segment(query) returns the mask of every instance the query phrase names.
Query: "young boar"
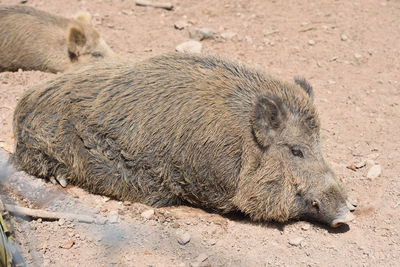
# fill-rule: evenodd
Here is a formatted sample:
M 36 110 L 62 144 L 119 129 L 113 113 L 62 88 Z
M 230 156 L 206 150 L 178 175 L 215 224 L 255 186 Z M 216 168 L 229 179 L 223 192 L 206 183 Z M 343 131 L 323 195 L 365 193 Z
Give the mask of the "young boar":
M 32 175 L 46 178 L 55 177 L 60 181 L 66 180 L 91 192 L 110 196 L 122 200 L 137 201 L 158 207 L 186 203 L 218 211 L 222 213 L 239 210 L 247 214 L 254 220 L 272 220 L 283 222 L 293 218 L 312 218 L 329 224 L 334 227 L 347 222 L 352 216 L 346 202 L 346 193 L 332 171 L 325 162 L 320 150 L 319 120 L 311 98 L 312 90 L 306 81 L 297 79 L 295 83 L 283 82 L 241 64 L 218 57 L 173 53 L 154 57 L 138 63 L 106 62 L 86 66 L 29 90 L 18 103 L 14 116 L 14 131 L 16 146 L 15 159 L 18 166 Z
M 85 12 L 81 12 L 77 14 L 75 19 L 69 19 L 54 15 L 26 6 L 0 6 L 0 71 L 15 71 L 20 68 L 24 70 L 38 70 L 48 72 L 62 72 L 80 63 L 85 63 L 108 57 L 115 57 L 115 55 L 91 24 L 91 17 L 89 13 Z

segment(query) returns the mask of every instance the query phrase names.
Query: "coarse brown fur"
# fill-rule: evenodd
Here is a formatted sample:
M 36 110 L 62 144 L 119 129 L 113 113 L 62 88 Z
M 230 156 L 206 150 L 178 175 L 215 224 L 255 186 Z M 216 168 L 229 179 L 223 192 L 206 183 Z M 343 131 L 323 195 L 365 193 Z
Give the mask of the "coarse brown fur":
M 102 58 L 115 57 L 115 55 L 91 24 L 91 17 L 89 13 L 85 12 L 79 12 L 74 19 L 70 19 L 58 16 L 26 6 L 20 6 L 0 6 L 0 71 L 15 71 L 20 68 L 24 70 L 39 70 L 49 72 L 63 72 L 70 68 L 79 64 L 98 60 Z
M 238 210 L 250 215 L 254 220 L 268 220 L 285 221 L 291 218 L 310 217 L 329 223 L 346 211 L 346 194 L 325 162 L 319 148 L 319 135 L 320 123 L 310 95 L 311 91 L 294 83 L 284 82 L 236 62 L 218 57 L 173 53 L 151 58 L 138 63 L 104 62 L 87 66 L 63 75 L 27 91 L 19 102 L 14 115 L 15 156 L 18 166 L 31 174 L 41 177 L 61 176 L 91 192 L 111 196 L 117 199 L 135 201 L 155 206 L 162 206 L 185 203 L 216 210 L 223 213 Z

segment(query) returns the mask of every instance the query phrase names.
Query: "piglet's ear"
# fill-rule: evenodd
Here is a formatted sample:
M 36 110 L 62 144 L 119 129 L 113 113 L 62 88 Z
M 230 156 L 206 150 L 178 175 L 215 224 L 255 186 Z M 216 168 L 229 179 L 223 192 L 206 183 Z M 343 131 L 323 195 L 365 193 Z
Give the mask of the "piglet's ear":
M 70 55 L 71 58 L 75 58 L 79 56 L 80 52 L 85 45 L 87 41 L 87 39 L 84 30 L 81 26 L 77 25 L 72 25 L 68 27 L 67 36 L 67 41 L 68 51 Z
M 261 147 L 266 148 L 272 143 L 275 137 L 283 127 L 285 123 L 287 114 L 286 109 L 282 101 L 276 98 L 266 96 L 258 97 L 256 104 L 254 105 L 252 117 L 252 128 L 254 137 L 256 141 Z
M 92 18 L 91 14 L 89 12 L 85 11 L 79 11 L 79 12 L 75 14 L 75 19 L 82 22 L 89 24 L 91 24 Z

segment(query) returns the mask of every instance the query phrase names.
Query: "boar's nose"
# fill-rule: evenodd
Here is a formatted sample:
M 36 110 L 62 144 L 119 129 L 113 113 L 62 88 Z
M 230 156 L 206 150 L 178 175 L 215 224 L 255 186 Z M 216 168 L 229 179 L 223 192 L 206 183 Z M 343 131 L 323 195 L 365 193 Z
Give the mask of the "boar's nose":
M 353 220 L 355 217 L 350 211 L 347 206 L 346 208 L 345 206 L 336 218 L 334 218 L 330 225 L 331 225 L 331 227 L 335 228 L 343 224 L 345 224 Z

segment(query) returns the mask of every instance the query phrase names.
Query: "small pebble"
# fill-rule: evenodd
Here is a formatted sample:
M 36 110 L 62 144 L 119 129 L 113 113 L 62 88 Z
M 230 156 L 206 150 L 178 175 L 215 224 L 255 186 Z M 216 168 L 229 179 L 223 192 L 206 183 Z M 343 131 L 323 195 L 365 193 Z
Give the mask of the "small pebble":
M 310 225 L 309 224 L 305 224 L 300 228 L 305 231 L 306 231 L 310 229 Z
M 192 40 L 180 44 L 176 47 L 176 51 L 179 52 L 197 53 L 200 53 L 202 49 L 202 45 L 201 43 L 197 41 Z
M 195 39 L 196 40 L 201 41 L 205 39 L 210 39 L 214 38 L 214 33 L 212 30 L 208 29 L 199 29 L 201 28 L 191 27 L 188 32 L 191 39 Z
M 174 28 L 178 30 L 181 30 L 185 28 L 189 25 L 187 22 L 183 21 L 178 21 L 174 23 Z
M 207 244 L 208 242 L 208 245 L 213 246 L 218 242 L 214 239 L 209 239 L 211 240 L 208 240 Z
M 134 13 L 132 11 L 128 10 L 122 10 L 121 13 L 125 15 L 131 15 Z
M 193 260 L 190 264 L 191 267 L 199 267 L 204 265 L 202 263 L 206 261 L 208 259 L 208 255 L 204 254 L 206 253 L 201 253 L 200 255 Z
M 341 35 L 341 40 L 344 41 L 345 41 L 349 38 L 344 34 Z
M 144 219 L 149 219 L 153 217 L 154 215 L 154 209 L 151 209 L 147 210 L 141 213 L 141 217 L 146 218 Z
M 379 165 L 375 165 L 373 166 L 369 169 L 369 170 L 367 174 L 367 178 L 370 179 L 374 179 L 380 176 L 381 172 L 381 166 Z
M 221 32 L 221 37 L 226 40 L 230 40 L 237 35 L 235 34 L 237 33 L 231 32 L 223 32 L 222 34 Z
M 304 239 L 305 238 L 300 237 L 297 237 L 293 238 L 289 240 L 289 244 L 293 246 L 300 246 L 302 242 Z
M 178 234 L 177 239 L 177 240 L 180 245 L 184 245 L 190 242 L 191 238 L 190 234 L 188 232 L 183 232 L 185 233 Z
M 65 221 L 64 217 L 63 219 L 62 217 L 60 220 L 59 218 L 58 225 L 60 226 L 64 225 Z
M 356 59 L 361 59 L 362 57 L 362 55 L 358 53 L 355 53 L 354 56 Z
M 309 39 L 308 44 L 311 46 L 315 45 L 315 41 L 314 40 L 310 40 Z
M 111 211 L 109 217 L 110 224 L 111 223 L 117 223 L 119 220 L 119 216 L 117 211 Z

